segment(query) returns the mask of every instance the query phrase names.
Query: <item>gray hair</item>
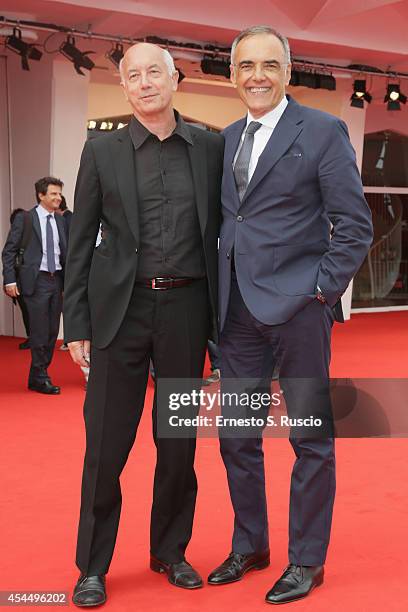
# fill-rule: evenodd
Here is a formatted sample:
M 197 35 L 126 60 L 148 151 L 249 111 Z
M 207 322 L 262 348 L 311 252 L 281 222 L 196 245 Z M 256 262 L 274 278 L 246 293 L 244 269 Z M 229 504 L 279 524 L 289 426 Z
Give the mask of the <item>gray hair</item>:
M 248 37 L 260 34 L 269 34 L 275 36 L 281 43 L 284 51 L 285 61 L 289 64 L 291 60 L 290 48 L 288 40 L 286 37 L 276 30 L 268 26 L 264 25 L 256 25 L 248 28 L 240 32 L 234 40 L 232 44 L 231 51 L 231 64 L 234 64 L 234 57 L 237 45 L 244 39 Z
M 163 59 L 171 77 L 176 71 L 176 69 L 173 58 L 167 49 L 162 49 L 164 48 L 159 47 L 163 54 Z M 122 84 L 125 80 L 124 65 L 124 58 L 123 56 L 119 63 L 119 71 Z M 157 44 L 153 46 L 158 46 Z

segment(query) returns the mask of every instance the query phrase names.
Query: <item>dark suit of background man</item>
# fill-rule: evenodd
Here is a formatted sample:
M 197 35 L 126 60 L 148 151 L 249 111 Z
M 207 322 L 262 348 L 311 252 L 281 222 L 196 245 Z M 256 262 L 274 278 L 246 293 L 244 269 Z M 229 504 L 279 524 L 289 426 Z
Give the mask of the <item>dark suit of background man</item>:
M 28 388 L 42 393 L 54 395 L 60 393 L 60 388 L 52 384 L 47 370 L 51 362 L 59 328 L 62 307 L 63 273 L 66 251 L 65 222 L 55 211 L 59 208 L 63 183 L 58 179 L 51 177 L 44 177 L 35 183 L 36 196 L 39 204 L 29 212 L 32 228 L 29 241 L 23 255 L 23 263 L 16 278 L 15 260 L 22 241 L 24 230 L 24 214 L 20 214 L 15 217 L 2 253 L 5 291 L 11 297 L 16 297 L 22 292 L 27 307 L 30 324 L 30 346 L 32 358 L 28 382 Z
M 12 298 L 14 305 L 18 304 L 20 308 L 27 338 L 26 340 L 19 344 L 19 349 L 24 350 L 29 349 L 29 337 L 30 333 L 29 326 L 29 317 L 27 307 L 25 303 L 24 296 L 20 293 L 16 298 Z M 24 209 L 20 208 L 15 208 L 12 212 L 10 216 L 10 227 L 13 223 L 15 218 L 17 214 L 23 214 L 25 218 L 24 224 L 31 224 L 31 217 L 28 216 L 29 212 Z M 24 236 L 24 229 L 23 234 Z
M 66 336 L 73 359 L 83 367 L 92 341 L 91 369 L 84 409 L 87 439 L 77 551 L 77 562 L 82 574 L 75 589 L 73 602 L 79 605 L 95 605 L 106 601 L 104 576 L 108 570 L 113 552 L 121 507 L 120 475 L 132 447 L 143 408 L 150 357 L 158 378 L 201 378 L 208 337 L 216 334 L 217 266 L 217 243 L 219 224 L 223 145 L 223 137 L 187 125 L 172 108 L 172 94 L 177 88 L 178 75 L 170 55 L 155 45 L 142 43 L 129 48 L 121 65 L 122 84 L 134 114 L 129 125 L 114 133 L 89 141 L 84 148 L 77 182 L 74 213 L 70 232 L 64 314 Z M 202 579 L 185 560 L 185 551 L 191 535 L 197 487 L 194 469 L 195 439 L 163 439 L 156 435 L 156 400 L 153 409 L 153 431 L 157 452 L 151 520 L 151 569 L 165 573 L 174 585 L 189 588 L 201 587 Z M 94 248 L 100 222 L 103 226 L 103 237 L 99 246 Z
M 275 362 L 279 362 L 281 382 L 290 390 L 289 379 L 307 379 L 307 384 L 295 398 L 310 417 L 317 406 L 313 396 L 314 381 L 328 381 L 331 329 L 334 318 L 342 318 L 340 298 L 363 261 L 372 239 L 371 215 L 364 198 L 361 182 L 345 123 L 331 115 L 299 105 L 284 92 L 290 78 L 290 53 L 287 40 L 269 28 L 261 26 L 241 33 L 232 47 L 231 68 L 232 80 L 248 110 L 248 115 L 225 129 L 225 148 L 222 190 L 222 221 L 219 258 L 220 287 L 221 377 L 260 379 L 271 375 Z M 323 580 L 323 570 L 329 538 L 335 490 L 335 457 L 332 437 L 314 439 L 290 436 L 296 458 L 291 479 L 289 534 L 289 567 L 267 595 L 268 603 L 284 603 L 306 595 Z M 262 438 L 225 438 L 220 441 L 235 517 L 231 556 L 208 577 L 211 584 L 221 584 L 240 579 L 248 569 L 266 567 L 269 563 L 269 551 Z M 288 413 L 293 412 L 293 403 L 285 394 Z M 333 226 L 333 235 L 330 241 L 330 222 Z

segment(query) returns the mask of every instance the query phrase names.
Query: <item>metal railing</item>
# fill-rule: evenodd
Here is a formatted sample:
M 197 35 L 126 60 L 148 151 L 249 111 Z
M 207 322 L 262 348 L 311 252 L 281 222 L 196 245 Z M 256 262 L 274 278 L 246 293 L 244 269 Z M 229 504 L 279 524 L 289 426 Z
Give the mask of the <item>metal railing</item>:
M 400 272 L 402 237 L 402 222 L 403 206 L 400 196 L 393 194 L 378 194 L 371 206 L 374 214 L 383 223 L 388 219 L 388 231 L 375 241 L 371 247 L 364 263 L 357 276 L 353 299 L 375 299 L 386 297 L 393 288 Z

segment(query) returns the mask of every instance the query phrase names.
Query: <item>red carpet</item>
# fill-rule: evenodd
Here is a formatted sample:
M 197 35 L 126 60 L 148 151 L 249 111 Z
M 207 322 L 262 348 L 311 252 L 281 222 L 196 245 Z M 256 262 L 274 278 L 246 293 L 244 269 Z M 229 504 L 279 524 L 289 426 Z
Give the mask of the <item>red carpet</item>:
M 66 354 L 57 350 L 51 371 L 52 379 L 64 388 L 60 397 L 45 397 L 25 390 L 29 353 L 17 350 L 18 339 L 2 337 L 0 341 L 1 371 L 0 385 L 1 391 L 0 433 L 1 488 L 0 517 L 1 531 L 0 590 L 70 591 L 77 577 L 74 561 L 76 528 L 84 437 L 82 421 L 82 375 Z M 408 607 L 408 585 L 406 580 L 408 531 L 406 516 L 408 504 L 407 469 L 408 442 L 404 439 L 337 440 L 338 485 L 331 545 L 327 562 L 325 584 L 308 598 L 290 605 L 292 610 L 329 611 L 405 611 Z M 122 478 L 124 497 L 122 519 L 114 558 L 108 580 L 108 602 L 104 609 L 112 611 L 175 611 L 228 610 L 240 612 L 265 610 L 264 595 L 287 563 L 288 494 L 292 452 L 288 441 L 281 439 L 265 440 L 272 562 L 269 569 L 248 574 L 242 582 L 222 587 L 208 587 L 190 592 L 170 586 L 163 577 L 148 570 L 149 517 L 154 456 L 150 430 L 151 386 L 149 388 L 145 411 L 134 450 Z M 334 332 L 332 376 L 377 377 L 408 377 L 408 311 L 383 314 L 357 315 L 344 326 L 337 325 Z M 229 553 L 232 518 L 224 472 L 215 440 L 200 439 L 196 465 L 199 481 L 199 495 L 193 538 L 187 557 L 204 576 Z

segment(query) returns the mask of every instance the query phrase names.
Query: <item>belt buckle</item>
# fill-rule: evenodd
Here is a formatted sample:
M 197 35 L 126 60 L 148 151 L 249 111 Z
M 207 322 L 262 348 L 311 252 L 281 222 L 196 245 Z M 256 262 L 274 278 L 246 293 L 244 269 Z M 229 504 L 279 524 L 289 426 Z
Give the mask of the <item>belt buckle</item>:
M 161 281 L 166 279 L 162 278 L 158 277 L 159 278 L 155 278 L 151 279 L 151 288 L 154 290 L 165 290 L 166 288 L 167 287 L 163 287 L 157 286 L 157 281 Z

